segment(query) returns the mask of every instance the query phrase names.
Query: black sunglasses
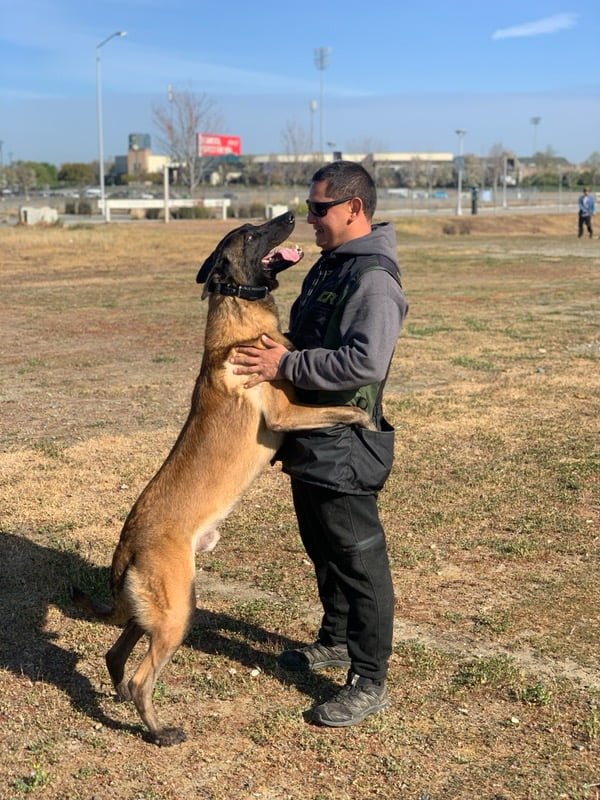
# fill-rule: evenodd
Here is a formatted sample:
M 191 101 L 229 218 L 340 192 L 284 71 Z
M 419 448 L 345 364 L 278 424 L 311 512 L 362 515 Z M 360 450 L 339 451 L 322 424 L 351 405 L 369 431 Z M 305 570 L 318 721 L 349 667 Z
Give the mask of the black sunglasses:
M 354 195 L 341 199 L 329 201 L 312 201 L 307 199 L 306 203 L 309 212 L 313 215 L 320 218 L 325 217 L 329 209 L 334 206 L 350 201 L 354 196 Z

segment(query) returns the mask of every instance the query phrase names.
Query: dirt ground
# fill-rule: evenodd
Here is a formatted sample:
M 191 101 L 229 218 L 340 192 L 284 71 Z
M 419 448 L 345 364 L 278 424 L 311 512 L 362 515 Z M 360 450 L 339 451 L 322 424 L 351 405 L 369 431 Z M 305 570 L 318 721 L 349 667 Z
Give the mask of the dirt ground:
M 0 227 L 0 405 L 0 552 L 4 573 L 0 581 L 0 798 L 178 800 L 182 798 L 288 800 L 449 800 L 600 799 L 599 509 L 598 478 L 600 240 L 577 240 L 572 217 L 524 216 L 398 220 L 398 248 L 410 310 L 389 377 L 386 413 L 397 429 L 395 469 L 379 499 L 391 555 L 396 593 L 395 643 L 390 672 L 392 708 L 350 730 L 324 730 L 305 723 L 302 712 L 345 679 L 338 670 L 301 678 L 279 670 L 275 658 L 283 646 L 312 640 L 320 616 L 311 567 L 299 543 L 286 479 L 275 466 L 266 470 L 222 528 L 222 540 L 214 553 L 198 555 L 197 613 L 189 636 L 161 677 L 155 699 L 162 718 L 187 729 L 188 741 L 171 749 L 149 745 L 133 706 L 115 703 L 103 660 L 118 631 L 83 618 L 71 605 L 68 589 L 72 581 L 106 597 L 108 566 L 123 520 L 136 497 L 168 453 L 185 417 L 202 350 L 205 308 L 194 280 L 197 267 L 234 221 L 144 223 L 48 228 Z M 299 222 L 292 241 L 307 250 L 305 261 L 283 274 L 277 297 L 283 320 L 316 253 L 309 227 Z

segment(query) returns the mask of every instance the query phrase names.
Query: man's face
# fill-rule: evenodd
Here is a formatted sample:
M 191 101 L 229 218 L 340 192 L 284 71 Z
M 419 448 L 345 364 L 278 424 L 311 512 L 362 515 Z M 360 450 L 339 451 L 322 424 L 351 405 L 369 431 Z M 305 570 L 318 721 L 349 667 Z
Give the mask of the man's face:
M 320 217 L 312 213 L 309 208 L 307 215 L 307 222 L 312 225 L 315 233 L 315 244 L 324 251 L 329 251 L 355 237 L 350 224 L 352 213 L 352 199 L 336 205 L 329 207 L 325 216 Z M 326 189 L 327 181 L 318 181 L 311 183 L 308 200 L 314 202 L 326 202 L 336 199 L 328 195 Z

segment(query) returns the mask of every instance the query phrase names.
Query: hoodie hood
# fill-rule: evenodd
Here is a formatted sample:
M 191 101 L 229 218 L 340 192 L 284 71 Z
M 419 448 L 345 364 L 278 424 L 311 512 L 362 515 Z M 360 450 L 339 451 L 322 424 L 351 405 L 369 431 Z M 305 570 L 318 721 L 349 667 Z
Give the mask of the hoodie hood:
M 347 257 L 363 255 L 384 255 L 397 264 L 397 246 L 396 233 L 392 224 L 388 222 L 373 224 L 370 234 L 356 238 L 344 243 L 328 253 L 323 253 L 323 256 Z

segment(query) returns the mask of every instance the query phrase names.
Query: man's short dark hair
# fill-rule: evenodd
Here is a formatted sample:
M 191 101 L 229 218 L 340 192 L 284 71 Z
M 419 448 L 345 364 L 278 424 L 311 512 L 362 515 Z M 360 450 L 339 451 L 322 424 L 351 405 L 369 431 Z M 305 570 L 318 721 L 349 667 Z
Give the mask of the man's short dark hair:
M 350 195 L 358 197 L 362 200 L 365 215 L 369 220 L 373 218 L 377 202 L 376 186 L 369 172 L 361 165 L 355 162 L 344 160 L 338 160 L 322 167 L 312 176 L 312 183 L 326 181 L 327 195 L 333 199 L 338 199 Z

